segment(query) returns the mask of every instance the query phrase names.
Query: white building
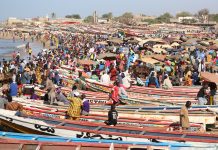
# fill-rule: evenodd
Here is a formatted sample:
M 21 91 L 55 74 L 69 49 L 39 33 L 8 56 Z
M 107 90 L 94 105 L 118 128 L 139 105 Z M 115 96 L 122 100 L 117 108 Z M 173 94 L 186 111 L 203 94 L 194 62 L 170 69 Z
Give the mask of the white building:
M 186 16 L 188 17 L 178 17 L 178 22 L 181 23 L 185 20 L 196 20 L 197 21 L 196 17 L 190 16 Z
M 26 22 L 26 21 L 12 17 L 10 17 L 7 19 L 7 23 L 8 25 L 17 24 L 22 24 Z

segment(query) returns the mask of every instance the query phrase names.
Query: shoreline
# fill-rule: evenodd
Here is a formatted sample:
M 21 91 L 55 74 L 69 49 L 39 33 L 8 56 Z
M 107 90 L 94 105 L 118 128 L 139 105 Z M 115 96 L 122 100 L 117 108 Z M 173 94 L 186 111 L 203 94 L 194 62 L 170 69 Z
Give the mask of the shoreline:
M 15 39 L 15 44 L 16 42 L 16 41 L 20 41 L 24 43 L 17 46 L 15 46 L 14 51 L 6 53 L 5 54 L 1 54 L 0 57 L 1 58 L 11 59 L 12 57 L 13 52 L 17 52 L 19 51 L 21 56 L 24 56 L 21 58 L 25 59 L 28 55 L 28 53 L 26 51 L 25 46 L 29 41 L 30 45 L 37 45 L 42 48 L 43 48 L 42 39 L 36 40 L 35 38 L 33 42 L 32 41 L 30 36 L 27 37 L 25 41 L 18 36 L 14 36 Z M 11 33 L 8 34 L 4 33 L 5 34 L 3 37 L 3 33 L 0 33 L 0 40 L 11 40 L 13 43 L 13 34 Z M 32 55 L 37 55 L 40 50 L 37 50 L 37 51 L 33 49 Z M 49 46 L 48 41 L 46 41 L 45 48 L 47 48 L 48 50 Z

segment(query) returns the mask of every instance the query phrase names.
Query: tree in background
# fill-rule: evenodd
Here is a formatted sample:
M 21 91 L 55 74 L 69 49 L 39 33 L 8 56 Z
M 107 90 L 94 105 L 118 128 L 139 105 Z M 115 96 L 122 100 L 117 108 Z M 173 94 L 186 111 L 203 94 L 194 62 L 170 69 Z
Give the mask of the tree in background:
M 202 9 L 198 11 L 197 16 L 200 22 L 203 23 L 207 23 L 208 22 L 209 10 L 207 9 Z
M 65 18 L 70 18 L 77 19 L 81 19 L 81 16 L 78 14 L 74 14 L 70 15 L 66 15 Z
M 186 17 L 191 16 L 193 15 L 189 12 L 184 11 L 176 14 L 176 18 L 182 17 Z
M 87 16 L 84 20 L 85 23 L 93 23 L 94 19 L 94 17 L 92 16 Z
M 103 14 L 102 17 L 102 18 L 110 20 L 114 17 L 113 16 L 112 12 L 108 12 L 110 13 Z
M 218 14 L 209 14 L 209 19 L 208 17 L 209 21 L 214 21 L 218 23 Z
M 162 23 L 170 23 L 170 19 L 174 17 L 169 13 L 167 13 L 169 12 L 165 13 L 157 18 L 156 17 L 157 22 Z
M 133 20 L 134 17 L 132 13 L 131 12 L 127 12 L 122 15 L 123 16 L 117 17 L 117 20 L 121 23 L 128 24 L 129 25 L 134 23 L 134 18 Z
M 149 24 L 155 24 L 160 23 L 155 19 L 143 19 L 142 22 L 147 22 Z

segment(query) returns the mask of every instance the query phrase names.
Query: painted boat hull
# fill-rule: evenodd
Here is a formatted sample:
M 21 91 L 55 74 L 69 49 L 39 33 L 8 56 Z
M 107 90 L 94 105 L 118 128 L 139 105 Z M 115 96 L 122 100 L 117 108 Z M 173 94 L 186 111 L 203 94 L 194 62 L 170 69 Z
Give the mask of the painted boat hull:
M 58 142 L 68 143 L 79 143 L 77 144 L 84 143 L 89 143 L 98 144 L 98 146 L 100 146 L 99 143 L 103 144 L 107 144 L 114 143 L 116 148 L 118 148 L 117 145 L 122 145 L 123 147 L 128 145 L 129 148 L 133 146 L 129 146 L 131 145 L 135 145 L 135 149 L 137 146 L 137 148 L 141 147 L 146 148 L 146 146 L 151 149 L 153 148 L 161 150 L 162 149 L 167 148 L 175 150 L 178 150 L 184 148 L 195 148 L 202 149 L 202 148 L 206 149 L 210 149 L 216 145 L 212 144 L 209 144 L 205 145 L 201 143 L 194 144 L 189 144 L 174 142 L 168 142 L 162 143 L 164 142 L 159 143 L 151 142 L 130 142 L 118 141 L 104 140 L 86 139 L 72 138 L 68 138 L 53 136 L 43 136 L 31 134 L 24 134 L 8 132 L 1 132 L 0 130 L 0 136 L 2 139 L 8 138 L 6 139 L 11 141 L 10 142 L 18 140 L 22 140 L 21 143 L 25 142 L 30 144 L 30 143 L 34 142 L 41 143 L 41 144 L 46 142 L 47 143 L 54 144 Z M 1 144 L 1 139 L 0 141 L 0 146 Z
M 15 116 L 15 112 L 4 110 L 0 110 L 0 119 L 5 120 L 13 124 L 17 124 L 23 126 L 24 128 L 28 128 L 49 134 L 66 137 L 88 138 L 89 139 L 99 139 L 127 141 L 134 141 L 145 142 L 150 140 L 148 139 L 154 139 L 164 141 L 180 141 L 193 142 L 214 143 L 218 143 L 218 136 L 210 134 L 188 133 L 187 132 L 183 133 L 162 131 L 138 128 L 134 128 L 116 127 L 105 126 L 105 125 L 100 126 L 96 124 L 84 123 L 72 121 L 65 120 L 64 122 L 56 119 L 49 120 L 43 119 L 34 119 L 26 118 Z M 202 137 L 206 137 L 203 140 Z

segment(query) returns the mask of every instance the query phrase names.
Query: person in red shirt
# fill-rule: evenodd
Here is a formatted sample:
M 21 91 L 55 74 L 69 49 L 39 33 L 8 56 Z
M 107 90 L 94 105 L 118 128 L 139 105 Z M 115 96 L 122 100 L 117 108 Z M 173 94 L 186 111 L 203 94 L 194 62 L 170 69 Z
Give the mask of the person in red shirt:
M 113 66 L 112 65 L 110 72 L 110 77 L 111 81 L 116 81 L 117 73 L 117 71 L 115 67 Z
M 15 60 L 16 56 L 16 52 L 14 51 L 12 54 L 13 60 Z
M 111 92 L 111 98 L 113 102 L 113 104 L 116 104 L 114 105 L 118 104 L 119 100 L 119 84 L 116 80 L 116 82 L 114 82 L 114 85 Z

